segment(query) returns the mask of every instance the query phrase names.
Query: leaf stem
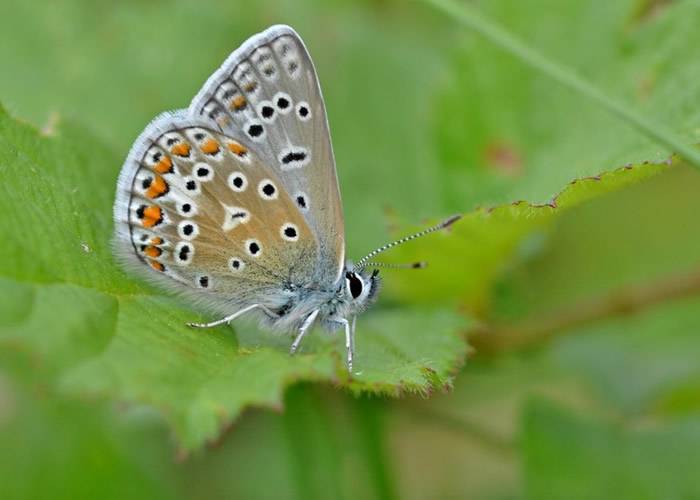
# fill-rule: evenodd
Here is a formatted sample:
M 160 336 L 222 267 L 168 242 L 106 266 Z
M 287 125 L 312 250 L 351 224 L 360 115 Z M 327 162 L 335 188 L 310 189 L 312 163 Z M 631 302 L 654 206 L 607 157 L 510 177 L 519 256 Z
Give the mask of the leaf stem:
M 460 4 L 453 0 L 422 0 L 451 17 L 464 26 L 474 31 L 531 67 L 540 71 L 561 84 L 577 92 L 598 104 L 613 115 L 619 117 L 651 139 L 679 155 L 696 168 L 700 168 L 700 151 L 685 143 L 673 132 L 664 126 L 653 124 L 640 114 L 632 110 L 624 104 L 616 101 L 572 70 L 548 59 L 544 55 L 532 48 L 497 24 L 480 14 L 477 9 L 465 4 Z
M 468 336 L 469 342 L 480 355 L 494 355 L 541 345 L 559 334 L 571 332 L 577 327 L 601 320 L 637 313 L 666 302 L 700 295 L 700 267 L 680 275 L 667 277 L 650 283 L 618 289 L 599 297 L 582 301 L 543 317 L 527 319 L 518 324 L 507 325 L 503 324 L 486 325 L 472 331 Z

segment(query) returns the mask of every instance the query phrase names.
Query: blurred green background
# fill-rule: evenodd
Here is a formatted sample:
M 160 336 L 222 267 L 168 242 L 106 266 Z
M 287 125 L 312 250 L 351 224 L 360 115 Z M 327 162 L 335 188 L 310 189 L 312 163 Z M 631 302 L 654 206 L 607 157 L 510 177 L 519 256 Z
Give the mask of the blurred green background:
M 9 115 L 0 120 L 0 171 L 2 175 L 0 229 L 6 238 L 0 256 L 0 498 L 257 498 L 700 499 L 700 230 L 700 172 L 677 161 L 668 169 L 642 163 L 665 161 L 671 153 L 579 95 L 549 79 L 420 1 L 380 0 L 41 2 L 0 0 L 0 102 Z M 387 292 L 358 325 L 358 344 L 392 340 L 396 366 L 381 370 L 389 355 L 367 353 L 368 372 L 355 383 L 343 379 L 329 355 L 287 361 L 282 340 L 265 340 L 266 352 L 242 332 L 233 344 L 231 330 L 179 340 L 142 331 L 149 309 L 121 317 L 115 309 L 143 292 L 117 269 L 107 251 L 113 192 L 118 171 L 133 139 L 157 112 L 186 106 L 206 78 L 242 40 L 274 23 L 289 23 L 303 36 L 316 64 L 326 100 L 344 201 L 349 256 L 358 256 L 408 228 L 458 211 L 471 214 L 452 234 L 403 249 L 396 258 L 426 258 L 432 266 L 418 275 L 385 273 Z M 465 1 L 553 60 L 571 68 L 652 123 L 668 126 L 684 143 L 700 143 L 700 5 L 694 0 Z M 582 200 L 563 209 L 507 206 L 516 199 L 543 205 L 566 188 Z M 270 358 L 221 375 L 227 355 L 243 356 L 248 349 Z M 156 326 L 164 330 L 191 318 L 193 312 L 177 310 Z M 423 371 L 401 370 L 401 355 Z M 401 387 L 424 394 L 391 398 Z M 187 384 L 212 376 L 216 387 Z M 475 346 L 465 361 L 463 335 Z M 478 207 L 502 206 L 493 218 Z M 76 259 L 82 250 L 94 257 L 86 264 Z M 597 180 L 570 182 L 614 170 Z M 246 383 L 252 394 L 234 399 Z M 169 311 L 172 301 L 150 301 Z

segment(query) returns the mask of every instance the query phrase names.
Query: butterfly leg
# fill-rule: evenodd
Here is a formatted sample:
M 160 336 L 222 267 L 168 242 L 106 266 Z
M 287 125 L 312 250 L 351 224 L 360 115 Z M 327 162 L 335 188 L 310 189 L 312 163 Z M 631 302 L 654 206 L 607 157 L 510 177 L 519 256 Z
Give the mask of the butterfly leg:
M 356 328 L 356 316 L 353 316 L 351 326 L 350 347 L 351 354 L 352 353 L 354 353 L 354 340 Z
M 350 324 L 347 319 L 343 319 L 344 324 L 345 328 L 346 340 L 347 362 L 348 371 L 352 373 L 353 366 L 354 344 L 355 322 L 355 317 Z
M 347 363 L 348 371 L 352 372 L 353 363 L 354 343 L 354 336 L 355 318 L 353 318 L 352 323 L 344 318 L 335 318 L 334 321 L 344 326 L 345 332 L 345 343 L 347 355 Z
M 319 310 L 315 310 L 305 319 L 299 330 L 299 332 L 292 344 L 290 350 L 290 354 L 293 354 L 297 351 L 302 339 L 307 331 L 313 323 L 319 313 Z
M 256 308 L 262 308 L 263 310 L 268 309 L 258 304 L 253 304 L 242 309 L 228 316 L 218 320 L 212 322 L 206 323 L 187 323 L 187 326 L 195 328 L 209 328 L 229 323 L 238 317 Z

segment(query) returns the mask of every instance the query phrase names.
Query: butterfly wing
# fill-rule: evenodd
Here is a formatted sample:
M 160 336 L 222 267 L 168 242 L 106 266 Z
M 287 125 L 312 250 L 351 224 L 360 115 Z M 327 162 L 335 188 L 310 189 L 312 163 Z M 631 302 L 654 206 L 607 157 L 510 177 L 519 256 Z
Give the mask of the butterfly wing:
M 337 281 L 344 266 L 344 228 L 342 207 L 325 106 L 314 66 L 301 38 L 291 27 L 278 25 L 252 37 L 233 53 L 211 77 L 191 103 L 189 110 L 190 116 L 216 124 L 219 131 L 239 138 L 240 142 L 274 170 L 316 237 L 319 245 L 319 259 L 316 271 L 319 281 L 324 284 L 331 284 Z
M 247 305 L 262 303 L 270 308 L 282 307 L 286 300 L 284 288 L 289 283 L 305 283 L 318 261 L 318 242 L 295 202 L 282 187 L 283 182 L 276 171 L 238 140 L 213 129 L 209 123 L 193 120 L 183 111 L 163 114 L 149 125 L 134 144 L 120 175 L 115 206 L 117 252 L 135 271 L 171 288 L 175 287 L 208 308 L 227 314 Z

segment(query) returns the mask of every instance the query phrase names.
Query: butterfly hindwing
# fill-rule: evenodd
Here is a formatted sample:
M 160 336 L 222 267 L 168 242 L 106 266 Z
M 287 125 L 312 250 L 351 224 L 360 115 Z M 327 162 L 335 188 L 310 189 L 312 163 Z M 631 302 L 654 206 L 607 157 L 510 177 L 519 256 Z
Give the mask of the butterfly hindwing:
M 209 121 L 222 132 L 237 137 L 244 146 L 257 154 L 264 163 L 279 176 L 285 189 L 315 235 L 319 245 L 319 259 L 315 276 L 324 283 L 335 283 L 344 265 L 344 229 L 342 208 L 325 107 L 314 65 L 302 41 L 293 29 L 287 26 L 273 26 L 264 32 L 252 37 L 233 53 L 205 84 L 190 106 L 189 112 L 192 117 Z
M 137 140 L 120 175 L 115 214 L 119 252 L 142 273 L 162 283 L 178 282 L 180 291 L 196 291 L 201 303 L 209 299 L 222 302 L 221 310 L 230 312 L 232 305 L 240 307 L 258 302 L 261 296 L 275 297 L 286 282 L 312 275 L 318 260 L 318 243 L 295 202 L 282 187 L 283 183 L 278 174 L 240 141 L 211 128 L 210 124 L 195 121 L 176 113 L 165 115 L 155 120 Z

